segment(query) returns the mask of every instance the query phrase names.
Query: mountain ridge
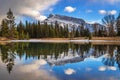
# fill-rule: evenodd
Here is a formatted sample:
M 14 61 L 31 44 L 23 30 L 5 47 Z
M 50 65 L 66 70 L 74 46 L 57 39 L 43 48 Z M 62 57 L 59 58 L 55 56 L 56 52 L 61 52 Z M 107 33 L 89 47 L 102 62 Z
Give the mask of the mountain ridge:
M 67 25 L 69 28 L 70 29 L 72 29 L 74 27 L 76 29 L 80 26 L 84 26 L 84 28 L 88 28 L 92 33 L 94 30 L 95 26 L 98 26 L 96 27 L 100 29 L 104 27 L 105 27 L 105 26 L 101 24 L 96 22 L 96 23 L 91 24 L 87 22 L 83 19 L 81 18 L 77 18 L 64 15 L 56 14 L 50 14 L 47 19 L 43 20 L 49 24 L 54 23 L 57 21 L 57 22 L 60 26 L 64 26 L 63 27 Z

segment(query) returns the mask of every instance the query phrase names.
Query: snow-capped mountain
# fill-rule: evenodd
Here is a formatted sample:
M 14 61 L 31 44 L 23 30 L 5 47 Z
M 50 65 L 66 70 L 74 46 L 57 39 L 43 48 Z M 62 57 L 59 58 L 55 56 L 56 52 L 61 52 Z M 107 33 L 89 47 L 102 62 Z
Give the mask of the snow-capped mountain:
M 95 23 L 91 24 L 86 22 L 85 20 L 78 18 L 71 17 L 62 15 L 54 14 L 50 14 L 46 20 L 44 21 L 47 22 L 49 24 L 53 23 L 54 24 L 57 20 L 57 22 L 59 25 L 65 27 L 63 26 L 68 26 L 69 28 L 70 29 L 74 27 L 76 29 L 82 25 L 85 27 L 83 28 L 87 28 L 92 32 L 93 32 L 96 26 L 99 30 L 99 28 L 103 28 L 104 26 L 98 23 Z
M 85 21 L 82 19 L 75 18 L 61 15 L 56 14 L 54 15 L 55 14 L 50 14 L 48 18 L 45 20 L 48 22 L 53 22 L 53 24 L 56 20 L 58 23 L 69 24 L 77 25 L 81 24 L 85 24 Z

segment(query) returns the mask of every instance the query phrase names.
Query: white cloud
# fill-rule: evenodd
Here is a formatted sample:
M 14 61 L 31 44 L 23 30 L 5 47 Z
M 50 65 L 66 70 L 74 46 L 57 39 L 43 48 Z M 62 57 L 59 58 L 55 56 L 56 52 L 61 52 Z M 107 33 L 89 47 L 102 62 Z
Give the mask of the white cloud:
M 118 12 L 115 10 L 108 11 L 104 10 L 99 10 L 99 14 L 103 14 L 101 15 L 109 14 L 114 15 Z
M 53 8 L 50 8 L 49 11 L 52 12 L 53 10 Z
M 108 11 L 108 14 L 110 14 L 114 15 L 118 12 L 115 10 L 110 10 L 112 11 Z
M 120 3 L 120 0 L 90 0 L 88 1 L 94 3 L 105 4 L 103 5 L 109 4 L 113 5 L 118 4 Z
M 43 20 L 47 17 L 41 13 L 44 13 L 45 10 L 47 10 L 58 2 L 60 0 L 36 0 L 38 1 L 32 0 L 27 1 L 29 0 L 0 0 L 0 12 L 1 10 L 0 17 L 1 17 L 5 16 L 7 11 L 9 10 L 7 9 L 11 8 L 13 11 L 16 17 L 17 16 L 18 17 L 22 15 L 26 15 L 38 20 Z
M 76 70 L 69 68 L 63 72 L 65 72 L 65 74 L 70 75 L 76 72 L 74 71 Z
M 90 13 L 94 11 L 91 10 L 86 10 L 86 13 Z
M 111 4 L 115 4 L 120 2 L 120 0 L 105 0 Z
M 70 13 L 75 11 L 77 9 L 75 8 L 70 6 L 66 6 L 68 7 L 65 7 L 64 11 L 69 12 Z
M 41 20 L 41 21 L 47 18 L 46 16 L 40 14 L 40 12 L 36 10 L 28 9 L 22 9 L 22 13 L 20 14 L 23 14 L 27 16 L 29 16 L 36 19 L 37 20 Z
M 99 10 L 99 13 L 102 14 L 107 14 L 107 11 L 105 10 Z

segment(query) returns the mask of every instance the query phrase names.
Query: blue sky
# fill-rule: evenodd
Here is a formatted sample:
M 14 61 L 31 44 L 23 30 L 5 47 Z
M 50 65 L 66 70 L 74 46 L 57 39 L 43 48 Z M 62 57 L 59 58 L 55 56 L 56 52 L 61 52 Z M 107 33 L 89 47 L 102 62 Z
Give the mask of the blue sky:
M 101 19 L 107 14 L 112 14 L 116 16 L 117 16 L 120 10 L 120 5 L 119 7 L 120 1 L 120 0 L 28 0 L 0 0 L 0 20 L 5 17 L 6 13 L 10 7 L 12 9 L 16 17 L 16 21 L 19 22 L 21 20 L 26 20 L 26 19 L 30 21 L 35 20 L 44 20 L 48 15 L 52 13 L 53 14 L 59 14 L 69 16 L 80 18 L 81 18 L 89 22 L 101 22 Z
M 103 17 L 107 14 L 111 14 L 118 15 L 120 9 L 119 5 L 120 1 L 114 0 L 100 0 L 102 1 L 98 0 L 61 0 L 53 7 L 53 11 L 49 13 L 60 14 L 70 16 L 76 17 L 78 18 L 82 18 L 86 20 L 87 21 L 93 22 L 97 21 L 95 22 L 100 22 Z M 75 8 L 74 9 L 74 10 L 70 12 L 64 9 L 67 7 Z

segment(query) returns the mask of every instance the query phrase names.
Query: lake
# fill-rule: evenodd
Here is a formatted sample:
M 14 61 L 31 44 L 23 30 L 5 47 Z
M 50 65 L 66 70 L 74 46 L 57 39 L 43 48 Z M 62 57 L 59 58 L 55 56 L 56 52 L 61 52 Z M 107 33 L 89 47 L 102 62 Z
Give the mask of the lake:
M 74 43 L 51 43 L 27 42 L 14 42 L 16 43 L 0 44 L 0 80 L 120 80 L 120 45 L 110 44 L 98 44 L 86 43 L 82 44 Z

